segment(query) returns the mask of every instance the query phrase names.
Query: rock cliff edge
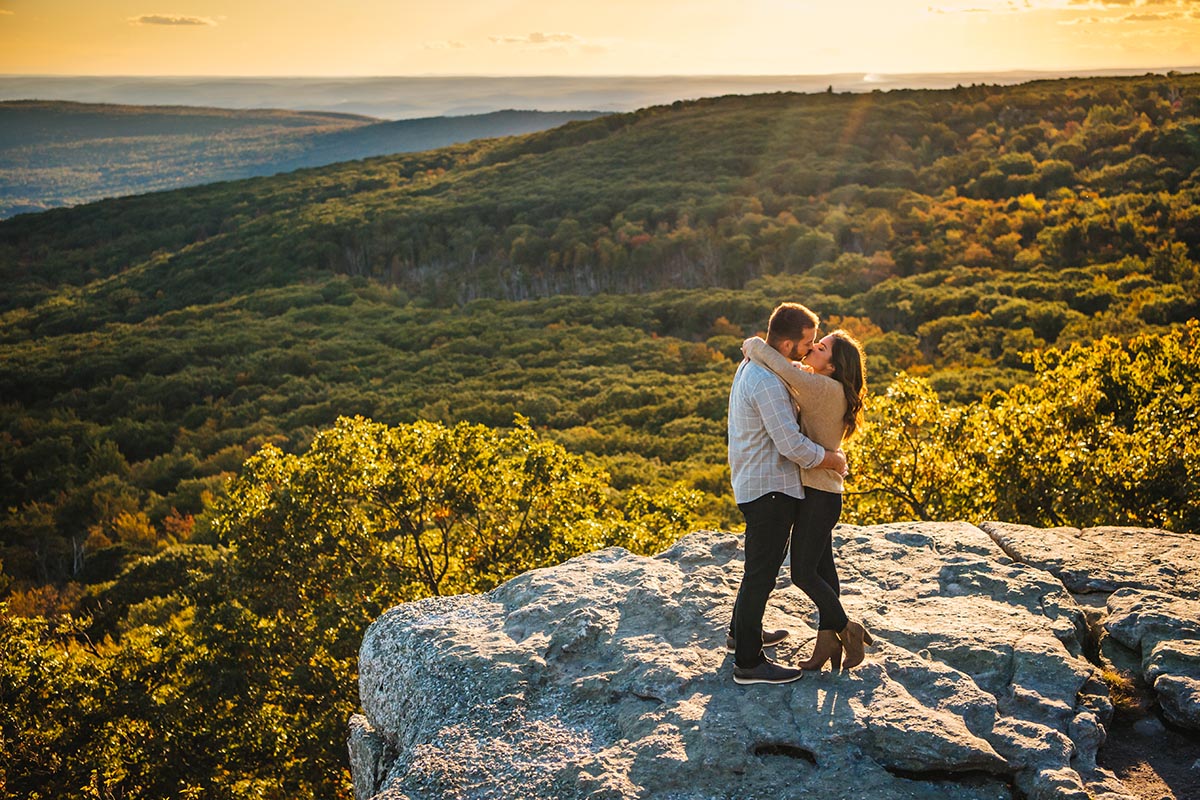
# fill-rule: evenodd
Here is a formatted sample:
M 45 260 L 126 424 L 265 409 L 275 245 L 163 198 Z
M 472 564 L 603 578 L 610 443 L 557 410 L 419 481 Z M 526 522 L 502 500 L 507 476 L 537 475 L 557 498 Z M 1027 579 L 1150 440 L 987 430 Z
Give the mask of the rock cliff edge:
M 361 713 L 351 718 L 349 743 L 356 798 L 688 798 L 941 798 L 957 800 L 1028 798 L 1128 799 L 1124 785 L 1094 762 L 1113 710 L 1101 668 L 1128 670 L 1155 692 L 1170 723 L 1200 729 L 1200 539 L 1157 531 L 1118 529 L 1037 529 L 997 523 L 905 523 L 867 527 L 839 526 L 834 532 L 846 611 L 865 623 L 877 640 L 863 665 L 853 671 L 808 673 L 794 685 L 735 686 L 723 639 L 743 567 L 740 536 L 698 531 L 652 559 L 612 548 L 518 576 L 487 594 L 434 598 L 392 608 L 369 628 L 359 652 Z M 764 622 L 793 632 L 774 652 L 786 664 L 808 655 L 815 635 L 815 608 L 787 579 L 784 570 Z

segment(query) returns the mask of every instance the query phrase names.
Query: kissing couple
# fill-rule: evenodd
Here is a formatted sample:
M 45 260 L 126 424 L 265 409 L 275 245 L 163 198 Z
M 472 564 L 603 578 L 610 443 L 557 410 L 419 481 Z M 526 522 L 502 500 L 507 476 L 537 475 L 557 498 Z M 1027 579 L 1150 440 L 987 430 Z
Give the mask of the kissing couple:
M 835 669 L 855 667 L 863 661 L 871 636 L 860 623 L 849 619 L 840 602 L 840 586 L 832 548 L 832 531 L 842 511 L 843 480 L 848 468 L 841 444 L 861 426 L 865 386 L 865 359 L 861 345 L 848 333 L 839 329 L 817 340 L 819 320 L 811 310 L 797 303 L 782 303 L 770 315 L 766 339 L 748 338 L 731 387 L 728 412 L 728 456 L 735 499 L 746 521 L 744 575 L 737 594 L 726 646 L 734 655 L 733 680 L 739 684 L 784 684 L 801 678 L 804 670 L 818 670 L 827 662 Z M 779 643 L 790 634 L 785 630 L 763 631 L 763 613 L 790 544 L 792 582 L 814 601 L 820 617 L 813 655 L 796 668 L 775 664 L 762 649 Z

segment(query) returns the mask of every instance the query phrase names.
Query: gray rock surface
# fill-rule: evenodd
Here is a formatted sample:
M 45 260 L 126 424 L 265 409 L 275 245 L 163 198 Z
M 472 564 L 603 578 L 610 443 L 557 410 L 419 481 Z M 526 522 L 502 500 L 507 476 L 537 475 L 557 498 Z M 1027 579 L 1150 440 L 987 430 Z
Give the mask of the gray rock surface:
M 980 525 L 1013 560 L 1044 569 L 1059 578 L 1070 591 L 1080 593 L 1103 592 L 1108 593 L 1124 588 L 1144 589 L 1164 592 L 1182 598 L 1200 600 L 1200 537 L 1160 530 L 1117 527 L 1101 527 L 1082 529 L 1064 527 L 1045 529 L 999 522 L 985 522 Z
M 741 687 L 734 684 L 723 638 L 741 573 L 740 537 L 722 533 L 696 532 L 653 559 L 612 548 L 521 575 L 487 594 L 434 598 L 393 608 L 370 626 L 360 652 L 360 696 L 364 713 L 351 724 L 352 766 L 358 800 L 416 798 L 881 798 L 1010 799 L 1015 790 L 1028 798 L 1127 798 L 1123 785 L 1094 762 L 1112 706 L 1097 670 L 1083 657 L 1088 618 L 1059 581 L 1043 570 L 1013 563 L 981 529 L 962 523 L 913 523 L 867 527 L 840 526 L 835 533 L 846 610 L 871 630 L 877 642 L 864 664 L 852 671 L 809 673 L 794 685 Z M 768 608 L 765 624 L 794 632 L 775 652 L 786 663 L 807 656 L 815 633 L 815 610 L 807 598 L 782 578 Z
M 1098 606 L 1091 598 L 1106 599 L 1092 621 L 1099 629 L 1099 657 L 1108 668 L 1132 676 L 1137 684 L 1152 688 L 1166 721 L 1181 727 L 1200 731 L 1200 537 L 1157 530 L 1108 527 L 1085 529 L 1063 528 L 1043 529 L 989 521 L 980 525 L 1012 559 L 1044 569 L 1058 577 L 1070 591 L 1081 593 L 1084 604 Z

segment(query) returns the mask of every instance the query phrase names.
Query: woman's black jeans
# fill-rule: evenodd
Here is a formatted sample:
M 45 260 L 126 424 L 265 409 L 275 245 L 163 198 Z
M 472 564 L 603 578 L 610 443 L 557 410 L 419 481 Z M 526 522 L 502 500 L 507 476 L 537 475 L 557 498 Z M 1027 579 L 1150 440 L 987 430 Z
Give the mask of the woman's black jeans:
M 806 489 L 806 500 L 799 500 L 779 492 L 773 492 L 748 503 L 738 504 L 746 521 L 744 575 L 735 602 L 730 632 L 736 643 L 735 663 L 740 667 L 751 668 L 762 662 L 762 620 L 768 598 L 776 583 L 790 540 L 792 553 L 792 582 L 813 600 L 819 611 L 819 628 L 839 631 L 846 627 L 847 617 L 839 601 L 840 586 L 832 551 L 832 529 L 840 517 L 842 494 Z
M 832 550 L 832 531 L 841 516 L 843 494 L 818 490 L 806 487 L 804 500 L 800 502 L 795 526 L 792 530 L 791 543 L 791 566 L 792 582 L 814 601 L 819 611 L 818 629 L 840 631 L 846 627 L 848 618 L 840 602 L 840 585 Z

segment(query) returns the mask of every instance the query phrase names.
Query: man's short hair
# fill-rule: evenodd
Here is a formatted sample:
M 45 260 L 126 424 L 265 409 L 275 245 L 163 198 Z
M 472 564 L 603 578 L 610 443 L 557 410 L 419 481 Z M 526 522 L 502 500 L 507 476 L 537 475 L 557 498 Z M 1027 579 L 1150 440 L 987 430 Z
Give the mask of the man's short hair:
M 815 313 L 805 306 L 798 303 L 782 303 L 774 309 L 770 317 L 768 325 L 768 340 L 799 340 L 805 337 L 805 330 L 815 330 L 819 324 L 819 319 Z

